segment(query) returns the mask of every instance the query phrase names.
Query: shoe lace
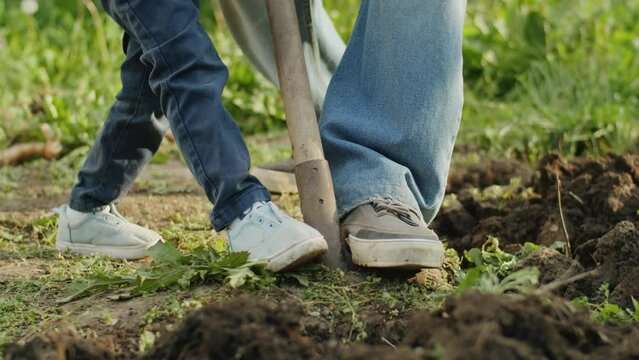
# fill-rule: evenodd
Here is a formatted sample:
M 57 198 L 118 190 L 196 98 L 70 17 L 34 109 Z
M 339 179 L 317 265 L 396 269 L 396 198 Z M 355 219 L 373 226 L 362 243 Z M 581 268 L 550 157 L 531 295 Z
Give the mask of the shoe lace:
M 258 224 L 265 224 L 269 227 L 273 227 L 275 222 L 280 223 L 280 224 L 284 222 L 284 216 L 278 208 L 271 202 L 261 202 L 262 206 L 256 207 L 251 209 L 248 213 L 244 214 L 241 218 L 248 216 L 250 218 L 254 216 L 257 217 Z
M 275 219 L 279 222 L 282 223 L 284 222 L 284 218 L 281 212 L 272 202 L 268 202 L 267 204 L 270 209 L 272 214 L 273 214 Z
M 114 204 L 107 205 L 107 208 L 102 211 L 106 214 L 104 215 L 103 216 L 104 220 L 111 222 L 117 225 L 119 225 L 123 222 L 127 222 L 127 221 L 119 212 Z M 111 218 L 110 217 L 110 220 L 108 215 L 112 215 L 115 219 Z
M 420 220 L 420 218 L 416 211 L 404 204 L 393 200 L 387 199 L 381 200 L 376 200 L 371 203 L 373 209 L 377 212 L 385 211 L 390 213 L 396 216 L 401 220 L 407 224 L 415 227 L 419 226 L 419 221 L 415 221 L 415 217 Z
M 119 212 L 114 204 L 109 204 L 111 205 L 107 205 L 110 207 L 108 212 L 123 220 L 125 220 L 125 219 Z

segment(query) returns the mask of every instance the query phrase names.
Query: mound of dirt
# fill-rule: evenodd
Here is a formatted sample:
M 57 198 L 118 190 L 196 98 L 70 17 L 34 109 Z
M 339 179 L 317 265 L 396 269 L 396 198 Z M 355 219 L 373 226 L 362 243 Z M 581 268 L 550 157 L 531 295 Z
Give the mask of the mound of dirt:
M 469 175 L 451 177 L 448 189 L 457 190 L 457 199 L 443 207 L 433 225 L 440 236 L 447 238 L 451 246 L 460 251 L 481 246 L 489 235 L 498 236 L 502 245 L 532 242 L 548 246 L 558 241 L 564 241 L 563 230 L 558 204 L 557 179 L 561 182 L 560 192 L 565 225 L 568 231 L 573 249 L 593 239 L 600 238 L 621 221 L 629 221 L 639 226 L 639 217 L 636 212 L 639 207 L 639 154 L 624 154 L 591 159 L 579 158 L 566 163 L 556 155 L 548 155 L 540 160 L 529 184 L 521 182 L 532 187 L 532 194 L 524 189 L 510 189 L 511 193 L 500 196 L 487 196 L 483 192 L 468 189 L 474 187 L 484 188 L 488 185 L 507 184 L 510 177 L 519 176 L 517 166 L 505 167 L 499 178 L 493 178 L 494 184 L 475 180 Z M 485 171 L 475 167 L 468 169 L 464 173 L 475 173 L 475 177 L 482 178 L 483 171 L 491 172 L 494 165 L 488 161 Z M 584 266 L 592 264 L 591 259 L 581 259 Z
M 485 242 L 488 235 L 497 236 L 503 245 L 531 242 L 549 246 L 558 241 L 564 241 L 563 226 L 565 222 L 573 248 L 577 248 L 592 239 L 597 239 L 605 234 L 621 221 L 629 221 L 639 226 L 637 211 L 639 204 L 639 154 L 624 154 L 592 159 L 576 159 L 566 163 L 556 155 L 548 155 L 540 160 L 529 184 L 523 182 L 520 189 L 509 189 L 510 193 L 493 196 L 470 188 L 475 187 L 482 188 L 489 184 L 474 180 L 472 175 L 463 175 L 459 181 L 452 177 L 449 189 L 458 190 L 456 199 L 452 199 L 443 207 L 432 225 L 441 236 L 447 238 L 450 245 L 458 250 L 466 250 L 473 247 L 479 247 Z M 519 176 L 518 166 L 510 165 L 510 172 L 504 170 L 499 181 L 489 185 L 508 183 L 507 178 Z M 460 172 L 469 173 L 477 172 L 476 176 L 482 177 L 483 172 L 493 172 L 493 160 L 485 164 L 485 171 L 475 167 Z M 557 178 L 561 183 L 560 190 L 564 222 L 561 221 L 557 193 Z M 583 266 L 592 265 L 593 259 L 581 258 Z M 533 193 L 524 190 L 523 186 L 532 186 Z
M 477 293 L 467 293 L 459 298 L 449 298 L 441 310 L 435 313 L 420 312 L 412 320 L 402 345 L 411 348 L 423 348 L 430 352 L 429 356 L 451 359 L 608 359 L 636 359 L 639 355 L 639 330 L 629 327 L 625 328 L 599 325 L 591 321 L 585 310 L 576 309 L 571 303 L 556 298 L 552 299 L 530 296 L 512 296 Z
M 600 238 L 592 241 L 595 243 L 595 250 L 591 255 L 598 265 L 596 266 L 597 272 L 591 284 L 590 289 L 592 295 L 596 295 L 596 290 L 602 283 L 608 283 L 611 292 L 610 297 L 610 301 L 628 308 L 632 308 L 632 297 L 639 298 L 639 285 L 637 285 L 637 275 L 639 272 L 639 232 L 633 223 L 626 221 L 622 221 L 609 232 Z M 589 248 L 588 244 L 584 247 Z
M 120 359 L 124 359 L 125 357 L 113 353 L 108 348 L 103 346 L 95 339 L 92 341 L 83 339 L 75 332 L 68 331 L 63 333 L 52 333 L 39 335 L 23 345 L 19 345 L 15 344 L 9 345 L 5 351 L 5 360 L 58 360 L 62 359 L 77 360 L 111 359 L 115 360 Z
M 230 302 L 209 305 L 189 315 L 179 329 L 162 337 L 153 349 L 146 354 L 142 359 L 290 359 L 311 359 L 317 355 L 317 347 L 309 338 L 302 336 L 300 322 L 303 313 L 300 306 L 292 302 L 284 302 L 279 305 L 248 297 L 240 297 Z
M 588 296 L 592 302 L 600 302 L 605 300 L 599 290 L 602 284 L 607 284 L 610 291 L 609 301 L 626 308 L 633 308 L 632 298 L 639 299 L 639 285 L 637 281 L 639 274 L 639 231 L 632 222 L 622 221 L 602 237 L 588 241 L 576 250 L 577 262 L 554 250 L 545 248 L 529 256 L 518 263 L 517 268 L 532 266 L 537 267 L 540 272 L 540 283 L 546 284 L 556 280 L 564 280 L 588 270 L 595 270 L 591 276 L 557 289 L 556 293 L 570 299 L 584 295 Z
M 541 284 L 547 284 L 558 279 L 567 279 L 575 275 L 584 271 L 583 267 L 577 262 L 573 262 L 563 254 L 553 249 L 547 248 L 543 248 L 539 251 L 535 252 L 522 260 L 515 267 L 516 270 L 527 267 L 536 267 L 540 272 L 539 280 Z

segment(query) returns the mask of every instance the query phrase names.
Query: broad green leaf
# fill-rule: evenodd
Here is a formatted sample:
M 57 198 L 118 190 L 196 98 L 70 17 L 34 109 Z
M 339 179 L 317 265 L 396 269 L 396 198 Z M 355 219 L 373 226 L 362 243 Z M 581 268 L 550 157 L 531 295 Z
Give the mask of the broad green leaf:
M 246 283 L 250 279 L 257 278 L 250 266 L 245 265 L 237 268 L 230 269 L 227 278 L 228 282 L 231 287 L 236 288 L 240 287 Z
M 472 248 L 464 253 L 466 259 L 476 266 L 482 266 L 484 262 L 483 259 L 481 250 L 477 248 Z
M 512 273 L 505 277 L 495 288 L 495 292 L 502 293 L 511 291 L 522 292 L 533 289 L 539 283 L 539 270 L 534 267 L 527 267 Z
M 147 253 L 158 263 L 164 263 L 179 262 L 185 258 L 171 243 L 165 242 L 158 242 L 157 244 L 148 249 Z
M 212 265 L 222 268 L 234 268 L 242 266 L 248 262 L 249 252 L 233 252 L 214 262 Z
M 299 284 L 305 287 L 309 287 L 309 280 L 308 275 L 304 274 L 296 273 L 286 273 L 283 277 L 290 278 L 296 280 Z
M 168 272 L 163 273 L 159 273 L 156 277 L 147 279 L 145 282 L 141 283 L 133 289 L 132 293 L 149 293 L 158 291 L 158 290 L 167 288 L 177 283 L 179 279 L 183 276 L 184 270 L 182 267 L 176 269 Z
M 72 284 L 68 289 L 69 294 L 66 297 L 56 300 L 57 303 L 67 303 L 80 298 L 90 295 L 95 291 L 130 283 L 131 279 L 130 277 L 112 277 L 101 274 L 98 274 L 87 280 Z

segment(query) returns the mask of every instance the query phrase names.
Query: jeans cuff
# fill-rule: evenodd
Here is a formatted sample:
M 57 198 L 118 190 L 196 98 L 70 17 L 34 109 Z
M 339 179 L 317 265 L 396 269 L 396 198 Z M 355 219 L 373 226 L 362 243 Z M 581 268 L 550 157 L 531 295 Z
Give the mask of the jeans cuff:
M 106 205 L 107 206 L 111 204 L 104 204 L 100 202 L 96 201 L 82 201 L 72 198 L 70 198 L 68 206 L 72 209 L 81 212 L 97 212 L 105 209 Z
M 341 196 L 336 194 L 338 201 L 338 218 L 341 220 L 346 215 L 358 206 L 380 199 L 391 199 L 402 203 L 416 210 L 421 213 L 420 208 L 413 194 L 405 189 L 395 187 L 397 186 L 382 186 L 370 189 L 369 187 L 366 192 L 357 192 L 351 191 Z
M 256 202 L 261 201 L 270 201 L 271 197 L 269 191 L 261 185 L 252 189 L 243 192 L 225 201 L 227 205 L 221 206 L 215 206 L 211 214 L 211 221 L 215 231 L 220 231 L 224 229 L 235 219 Z

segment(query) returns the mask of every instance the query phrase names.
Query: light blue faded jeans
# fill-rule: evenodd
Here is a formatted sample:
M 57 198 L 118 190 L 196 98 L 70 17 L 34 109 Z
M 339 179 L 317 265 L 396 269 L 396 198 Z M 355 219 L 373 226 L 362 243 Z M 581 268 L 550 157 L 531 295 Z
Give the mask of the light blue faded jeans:
M 462 34 L 466 0 L 363 0 L 356 25 L 341 61 L 328 87 L 320 122 L 324 150 L 332 172 L 339 214 L 344 215 L 357 206 L 378 198 L 391 198 L 420 210 L 428 224 L 435 216 L 443 199 L 452 152 L 460 122 L 463 99 L 462 66 Z

